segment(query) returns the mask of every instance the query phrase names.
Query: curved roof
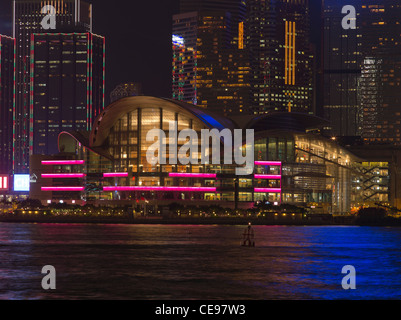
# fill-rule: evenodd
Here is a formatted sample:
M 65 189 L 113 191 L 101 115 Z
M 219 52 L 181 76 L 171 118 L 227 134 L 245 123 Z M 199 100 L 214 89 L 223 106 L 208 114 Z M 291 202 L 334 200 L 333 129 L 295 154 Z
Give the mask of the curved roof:
M 182 107 L 197 117 L 203 122 L 210 128 L 216 128 L 220 130 L 220 131 L 226 128 L 233 130 L 239 128 L 235 122 L 230 119 L 220 115 L 218 115 L 206 109 L 197 107 L 195 105 L 189 104 L 184 102 L 171 99 L 166 99 L 165 97 L 164 101 L 165 100 L 172 102 Z
M 120 99 L 107 106 L 95 120 L 93 126 L 89 139 L 89 147 L 100 147 L 104 142 L 109 134 L 110 131 L 117 121 L 126 114 L 140 108 L 163 108 L 177 111 L 199 119 L 202 122 L 209 128 L 215 128 L 222 130 L 225 128 L 234 129 L 238 127 L 234 122 L 227 118 L 210 113 L 208 110 L 202 109 L 190 104 L 170 99 L 157 98 L 146 96 L 135 96 Z

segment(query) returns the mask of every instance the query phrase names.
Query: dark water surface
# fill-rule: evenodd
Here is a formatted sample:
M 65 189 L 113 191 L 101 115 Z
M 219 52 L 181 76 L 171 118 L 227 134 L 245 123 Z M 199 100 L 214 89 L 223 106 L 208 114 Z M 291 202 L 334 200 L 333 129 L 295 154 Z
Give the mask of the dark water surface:
M 401 299 L 401 228 L 338 226 L 255 226 L 256 248 L 240 247 L 244 226 L 144 225 L 35 224 L 0 223 L 0 299 L 212 299 L 254 299 L 258 300 L 283 299 Z M 42 276 L 41 270 L 44 265 L 53 265 L 56 270 L 56 290 L 46 290 L 41 287 Z M 344 276 L 341 272 L 343 265 L 353 265 L 356 270 L 356 290 L 344 290 L 340 283 Z

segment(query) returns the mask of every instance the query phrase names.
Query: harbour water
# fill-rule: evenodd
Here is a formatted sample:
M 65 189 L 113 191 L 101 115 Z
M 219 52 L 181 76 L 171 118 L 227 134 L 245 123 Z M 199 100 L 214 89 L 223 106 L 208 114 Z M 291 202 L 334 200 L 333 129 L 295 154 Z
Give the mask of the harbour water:
M 242 233 L 247 226 L 206 225 L 159 225 L 67 224 L 0 223 L 0 299 L 72 299 L 159 300 L 208 299 L 231 300 L 241 299 L 262 300 L 315 299 L 319 300 L 334 299 L 401 299 L 401 228 L 393 227 L 321 226 L 254 226 L 256 247 L 241 247 Z M 44 265 L 52 265 L 56 270 L 56 290 L 44 290 L 41 285 L 42 277 L 41 270 Z M 344 265 L 353 265 L 356 271 L 356 289 L 343 290 L 341 283 L 344 276 L 341 272 Z

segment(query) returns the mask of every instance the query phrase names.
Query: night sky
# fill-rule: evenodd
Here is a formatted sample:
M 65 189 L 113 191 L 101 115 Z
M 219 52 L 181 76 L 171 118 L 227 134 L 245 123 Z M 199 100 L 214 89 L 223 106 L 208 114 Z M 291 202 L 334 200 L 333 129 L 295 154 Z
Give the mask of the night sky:
M 92 0 L 94 13 L 93 24 L 93 32 L 106 37 L 106 104 L 112 90 L 120 83 L 127 82 L 142 82 L 144 94 L 161 97 L 171 97 L 171 61 L 172 57 L 171 48 L 172 15 L 179 12 L 179 0 Z M 11 0 L 0 0 L 0 33 L 11 34 Z M 311 7 L 312 39 L 316 42 L 320 37 L 319 29 L 314 25 L 320 23 L 319 18 L 321 0 L 311 0 Z
M 136 0 L 131 1 L 127 0 L 101 1 L 92 1 L 94 8 L 93 32 L 106 37 L 106 94 L 108 98 L 110 93 L 119 83 L 128 82 L 142 82 L 144 94 L 154 96 L 171 98 L 171 70 L 172 56 L 171 45 L 172 15 L 178 12 L 179 0 L 154 0 L 148 1 Z

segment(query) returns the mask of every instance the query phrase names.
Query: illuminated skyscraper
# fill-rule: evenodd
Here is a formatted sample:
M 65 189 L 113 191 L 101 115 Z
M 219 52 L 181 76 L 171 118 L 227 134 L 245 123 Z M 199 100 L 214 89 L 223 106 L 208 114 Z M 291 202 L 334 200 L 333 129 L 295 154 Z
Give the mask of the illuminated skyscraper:
M 255 114 L 265 113 L 271 111 L 282 111 L 313 112 L 313 56 L 310 44 L 309 9 L 308 0 L 247 0 L 246 27 L 246 45 L 249 52 L 251 73 L 250 77 L 251 85 L 251 105 L 248 112 Z
M 396 0 L 367 0 L 362 3 L 361 9 L 362 47 L 362 71 L 359 95 L 360 94 L 362 118 L 362 137 L 365 143 L 374 144 L 386 144 L 401 145 L 401 62 L 401 3 Z
M 244 26 L 243 21 L 237 22 L 244 15 L 240 14 L 243 2 L 236 2 L 238 8 L 233 17 L 230 11 L 233 6 L 233 2 L 215 2 L 215 7 L 210 3 L 193 1 L 191 9 L 197 8 L 195 4 L 202 4 L 201 9 L 206 11 L 195 11 L 178 14 L 173 17 L 173 99 L 184 101 L 203 107 L 220 114 L 229 115 L 242 113 L 249 104 L 249 64 L 246 50 L 244 50 Z M 216 5 L 219 4 L 218 9 L 227 9 L 218 11 Z M 189 1 L 185 8 L 189 8 Z
M 0 173 L 12 174 L 12 157 L 13 151 L 12 147 L 13 135 L 13 113 L 15 98 L 15 83 L 14 78 L 15 70 L 15 39 L 10 37 L 6 36 L 0 34 L 0 118 L 1 122 L 0 131 Z
M 361 51 L 362 39 L 360 14 L 361 4 L 360 0 L 349 1 L 345 0 L 325 0 L 323 10 L 324 28 L 323 32 L 324 72 L 324 117 L 331 122 L 330 128 L 327 128 L 327 133 L 334 136 L 359 136 L 362 123 L 358 90 L 358 80 L 361 75 L 362 52 Z M 356 29 L 343 29 L 342 22 L 346 15 L 342 13 L 342 7 L 351 3 L 356 8 Z
M 66 130 L 78 131 L 91 129 L 93 121 L 104 107 L 105 45 L 104 37 L 88 33 L 49 33 L 45 34 L 32 34 L 30 97 L 30 154 L 57 154 L 57 141 L 59 133 Z
M 84 28 L 86 32 L 91 32 L 92 20 L 92 8 L 90 4 L 80 0 L 59 0 L 51 1 L 29 0 L 15 0 L 12 2 L 13 8 L 13 36 L 16 40 L 16 103 L 14 113 L 14 150 L 13 161 L 14 171 L 18 173 L 29 173 L 29 156 L 34 147 L 29 145 L 32 128 L 29 121 L 32 120 L 30 106 L 30 98 L 29 94 L 30 86 L 30 60 L 32 33 L 49 32 L 42 28 L 41 22 L 47 13 L 41 13 L 41 9 L 47 5 L 53 6 L 55 10 L 56 20 L 56 30 L 60 28 L 80 26 L 80 28 Z

